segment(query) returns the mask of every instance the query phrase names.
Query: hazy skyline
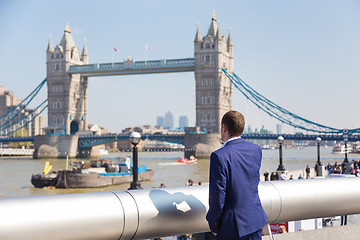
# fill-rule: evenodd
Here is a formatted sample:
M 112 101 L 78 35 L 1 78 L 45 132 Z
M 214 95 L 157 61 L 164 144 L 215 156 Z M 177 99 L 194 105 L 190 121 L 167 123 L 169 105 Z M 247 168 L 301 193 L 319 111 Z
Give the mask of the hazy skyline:
M 99 63 L 117 61 L 122 61 L 129 56 L 135 60 L 177 58 L 193 57 L 193 41 L 198 23 L 201 36 L 205 35 L 210 24 L 213 9 L 216 9 L 216 17 L 220 22 L 220 33 L 227 36 L 229 27 L 234 47 L 234 72 L 260 93 L 281 106 L 303 117 L 318 123 L 339 128 L 360 128 L 360 113 L 357 109 L 359 105 L 360 65 L 360 2 L 354 0 L 336 1 L 287 1 L 283 0 L 265 1 L 183 1 L 179 2 L 167 1 L 52 1 L 38 0 L 30 1 L 20 0 L 16 1 L 4 0 L 0 3 L 0 85 L 4 85 L 18 97 L 26 97 L 46 76 L 46 51 L 49 33 L 54 47 L 60 43 L 67 20 L 77 47 L 82 50 L 85 37 L 89 54 L 89 63 Z M 98 124 L 111 131 L 120 132 L 123 128 L 147 124 L 156 125 L 156 117 L 170 110 L 176 119 L 183 115 L 188 116 L 190 126 L 195 125 L 195 79 L 193 73 L 176 73 L 129 76 L 99 77 L 89 78 L 88 99 L 88 123 Z M 242 112 L 254 130 L 262 125 L 276 132 L 277 122 L 258 110 L 233 87 L 233 108 Z M 33 107 L 46 98 L 46 91 L 42 90 L 41 97 L 34 102 Z M 281 132 L 289 132 L 291 128 L 283 126 Z M 151 50 L 144 49 L 147 43 Z M 113 48 L 120 50 L 115 52 Z

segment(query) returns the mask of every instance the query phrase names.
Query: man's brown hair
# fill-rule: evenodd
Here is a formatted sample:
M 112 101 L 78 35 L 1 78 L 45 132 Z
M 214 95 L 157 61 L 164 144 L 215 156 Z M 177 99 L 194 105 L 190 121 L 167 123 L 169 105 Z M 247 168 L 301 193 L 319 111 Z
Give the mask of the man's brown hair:
M 241 136 L 241 135 L 243 132 L 245 124 L 245 120 L 243 115 L 240 112 L 236 111 L 227 111 L 229 112 L 225 113 L 222 119 L 221 124 L 223 124 L 227 127 L 230 137 Z

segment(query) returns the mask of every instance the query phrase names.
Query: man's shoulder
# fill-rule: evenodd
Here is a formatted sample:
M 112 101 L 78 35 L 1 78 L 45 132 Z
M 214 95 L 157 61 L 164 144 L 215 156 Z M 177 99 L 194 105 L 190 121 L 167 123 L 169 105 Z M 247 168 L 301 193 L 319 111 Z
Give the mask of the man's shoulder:
M 252 147 L 255 148 L 261 149 L 262 148 L 258 145 L 254 143 L 247 141 L 244 140 L 244 143 L 247 144 L 247 145 Z
M 219 156 L 226 154 L 230 152 L 235 148 L 240 150 L 243 148 L 249 149 L 253 149 L 255 151 L 261 151 L 261 147 L 258 145 L 251 142 L 246 141 L 243 139 L 237 139 L 232 141 L 231 141 L 228 143 L 223 147 L 213 152 L 214 155 L 215 153 L 218 157 Z M 238 143 L 240 144 L 237 144 Z
M 252 148 L 261 150 L 261 147 L 260 146 L 256 144 L 245 140 L 241 138 L 234 140 L 228 143 L 231 143 L 224 146 L 226 147 L 223 148 L 230 147 L 234 147 L 236 146 L 241 147 Z M 237 143 L 240 143 L 238 146 Z

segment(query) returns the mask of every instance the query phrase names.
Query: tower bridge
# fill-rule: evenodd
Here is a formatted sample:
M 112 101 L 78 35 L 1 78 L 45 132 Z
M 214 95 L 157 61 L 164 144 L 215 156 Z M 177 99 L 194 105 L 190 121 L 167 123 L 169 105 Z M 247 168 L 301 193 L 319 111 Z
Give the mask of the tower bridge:
M 207 33 L 204 37 L 200 37 L 199 26 L 197 29 L 194 42 L 194 58 L 135 61 L 129 59 L 123 62 L 89 64 L 87 47 L 85 41 L 81 55 L 72 37 L 70 28 L 67 24 L 61 42 L 54 48 L 50 38 L 48 46 L 47 55 L 48 113 L 48 134 L 63 135 L 73 135 L 77 132 L 87 130 L 87 96 L 88 78 L 100 76 L 144 74 L 186 72 L 191 71 L 195 73 L 196 111 L 196 125 L 206 129 L 207 133 L 218 133 L 220 129 L 220 120 L 224 113 L 232 109 L 232 84 L 221 69 L 225 68 L 227 72 L 233 73 L 233 47 L 230 32 L 227 37 L 220 35 L 220 30 L 214 13 Z
M 87 91 L 89 77 L 124 75 L 187 72 L 194 72 L 195 77 L 196 113 L 196 125 L 207 131 L 201 137 L 188 135 L 185 139 L 185 147 L 195 149 L 197 144 L 202 143 L 203 153 L 208 155 L 219 146 L 218 137 L 220 130 L 220 123 L 222 115 L 232 109 L 232 83 L 221 69 L 225 68 L 227 72 L 233 73 L 233 46 L 230 33 L 226 36 L 220 34 L 220 30 L 215 14 L 213 14 L 207 34 L 201 37 L 198 25 L 194 41 L 194 58 L 139 61 L 127 60 L 123 62 L 89 64 L 88 60 L 89 56 L 85 40 L 82 52 L 78 49 L 72 37 L 70 28 L 67 24 L 61 42 L 54 48 L 50 38 L 46 52 L 47 68 L 48 103 L 48 125 L 47 129 L 48 141 L 43 138 L 34 146 L 39 147 L 47 142 L 59 142 L 61 137 L 61 143 L 68 141 L 70 145 L 74 142 L 72 138 L 77 132 L 88 130 L 88 114 Z M 199 155 L 195 151 L 184 155 Z M 67 152 L 72 152 L 73 147 L 68 147 Z M 60 147 L 55 144 L 53 147 Z

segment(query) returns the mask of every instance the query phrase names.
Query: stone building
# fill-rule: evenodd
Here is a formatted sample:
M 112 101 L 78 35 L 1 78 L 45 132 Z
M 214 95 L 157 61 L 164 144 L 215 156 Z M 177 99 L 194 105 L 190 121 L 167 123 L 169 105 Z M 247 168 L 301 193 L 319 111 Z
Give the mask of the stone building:
M 121 134 L 127 134 L 129 135 L 129 137 L 132 132 L 137 132 L 141 134 L 141 135 L 146 134 L 178 134 L 180 133 L 169 132 L 168 130 L 161 126 L 157 126 L 153 127 L 149 125 L 145 125 L 141 127 L 132 127 L 124 129 Z M 132 148 L 132 144 L 131 144 L 129 139 L 125 139 L 117 142 L 117 146 L 118 150 L 123 151 L 130 151 Z M 142 140 L 137 146 L 141 151 L 144 147 L 148 147 L 150 145 L 155 145 L 159 141 L 155 141 L 147 139 L 146 140 Z
M 2 116 L 10 111 L 21 103 L 23 99 L 16 97 L 13 92 L 8 90 L 8 89 L 3 86 L 0 86 L 0 116 Z M 43 135 L 43 130 L 45 126 L 44 119 L 44 117 L 40 115 L 40 116 L 36 117 L 33 121 L 28 123 L 24 128 L 26 130 L 25 132 L 21 130 L 20 130 L 18 134 L 21 135 L 23 134 L 29 136 Z M 11 121 L 15 122 L 21 119 L 30 114 L 33 110 L 34 109 L 28 109 L 30 108 L 26 107 Z M 33 114 L 39 114 L 39 110 L 35 110 Z M 0 120 L 0 126 L 4 122 Z M 19 124 L 18 127 L 20 126 Z
M 21 103 L 22 99 L 20 98 L 15 97 L 13 92 L 9 91 L 8 89 L 3 86 L 0 86 L 0 112 L 1 116 L 11 110 L 11 107 L 16 106 Z
M 48 97 L 48 124 L 47 133 L 50 135 L 72 135 L 79 131 L 84 131 L 88 130 L 87 119 L 87 89 L 88 81 L 87 77 L 83 77 L 79 74 L 69 74 L 68 72 L 70 65 L 81 65 L 88 64 L 88 54 L 85 41 L 82 53 L 81 54 L 73 39 L 69 26 L 67 25 L 59 45 L 57 45 L 54 49 L 50 38 L 47 50 L 47 75 Z
M 199 126 L 208 133 L 216 133 L 220 132 L 220 122 L 223 114 L 232 109 L 232 86 L 230 81 L 222 71 L 222 68 L 226 69 L 229 73 L 233 73 L 233 44 L 229 33 L 227 38 L 221 35 L 219 27 L 214 13 L 212 17 L 211 23 L 207 33 L 202 39 L 200 35 L 199 26 L 197 29 L 194 42 L 195 72 L 196 88 L 196 126 Z

